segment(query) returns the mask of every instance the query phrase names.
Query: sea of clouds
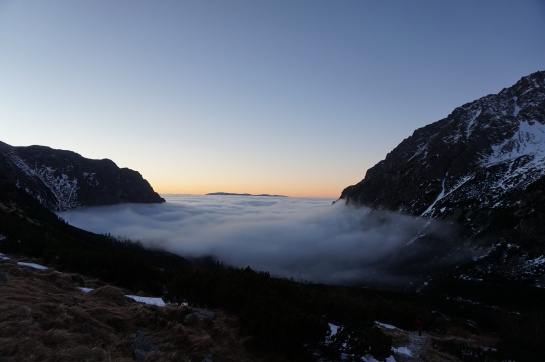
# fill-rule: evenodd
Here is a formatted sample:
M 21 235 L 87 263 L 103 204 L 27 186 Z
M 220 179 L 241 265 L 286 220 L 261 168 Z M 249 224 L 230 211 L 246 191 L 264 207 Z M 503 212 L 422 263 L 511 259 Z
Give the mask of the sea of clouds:
M 367 208 L 347 206 L 343 200 L 333 204 L 331 199 L 242 196 L 175 195 L 162 195 L 168 202 L 161 204 L 128 204 L 80 209 L 59 213 L 62 218 L 74 226 L 94 232 L 142 242 L 146 246 L 165 249 L 183 256 L 213 256 L 225 264 L 267 271 L 276 276 L 326 283 L 357 284 L 367 283 L 383 285 L 405 283 L 415 276 L 414 265 L 424 262 L 446 264 L 454 262 L 459 256 L 446 261 L 426 254 L 433 253 L 432 243 L 444 245 L 450 234 L 447 227 L 428 220 L 394 213 L 373 211 Z M 423 230 L 436 241 L 414 242 L 416 238 L 422 235 Z

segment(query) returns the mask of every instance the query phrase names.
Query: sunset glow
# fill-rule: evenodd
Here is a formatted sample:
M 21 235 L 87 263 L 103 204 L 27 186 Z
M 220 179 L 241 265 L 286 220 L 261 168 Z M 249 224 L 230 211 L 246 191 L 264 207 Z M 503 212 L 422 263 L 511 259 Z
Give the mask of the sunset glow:
M 359 182 L 368 170 L 417 128 L 446 117 L 456 107 L 487 94 L 495 93 L 529 73 L 545 68 L 545 6 L 539 1 L 421 2 L 315 1 L 160 1 L 7 1 L 0 2 L 0 100 L 1 141 L 14 146 L 42 145 L 76 152 L 87 158 L 109 158 L 119 166 L 138 170 L 159 193 L 205 194 L 210 192 L 259 193 L 336 198 L 346 186 Z

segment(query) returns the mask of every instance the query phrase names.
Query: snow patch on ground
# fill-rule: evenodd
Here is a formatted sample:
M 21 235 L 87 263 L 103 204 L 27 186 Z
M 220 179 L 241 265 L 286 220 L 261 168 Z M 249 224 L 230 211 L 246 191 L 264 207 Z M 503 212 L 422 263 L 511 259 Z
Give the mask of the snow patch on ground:
M 330 330 L 330 335 L 326 341 L 326 345 L 327 344 L 331 342 L 331 338 L 335 336 L 340 329 L 342 329 L 342 327 L 334 324 L 332 323 L 328 323 Z M 367 355 L 360 358 L 364 362 L 380 362 L 374 358 L 374 357 L 370 355 Z M 398 328 L 387 324 L 384 324 L 379 322 L 375 322 L 375 324 L 384 327 L 382 328 L 392 329 L 396 329 Z M 392 356 L 390 356 L 385 359 L 386 362 L 396 362 L 395 358 Z M 347 355 L 343 354 L 341 358 L 343 360 L 347 359 Z M 346 348 L 346 343 L 342 346 Z
M 400 361 L 410 362 L 415 361 L 421 361 L 426 350 L 429 339 L 429 335 L 427 333 L 415 331 L 407 331 L 391 325 L 375 321 L 375 325 L 381 328 L 385 334 L 389 335 L 394 337 L 393 344 L 391 351 Z M 393 356 L 386 360 L 395 361 L 394 356 Z M 400 335 L 405 336 L 405 338 L 399 338 Z
M 150 305 L 154 305 L 162 307 L 167 305 L 166 304 L 162 298 L 156 297 L 145 297 L 133 295 L 125 295 L 125 296 L 138 302 Z M 78 287 L 79 290 L 85 293 L 86 293 L 90 292 L 94 290 L 94 288 L 80 287 Z
M 130 298 L 138 302 L 150 305 L 163 306 L 167 305 L 166 304 L 163 300 L 162 298 L 154 297 L 144 297 L 133 295 L 126 295 L 126 297 Z
M 328 323 L 330 330 L 331 334 L 330 332 L 331 337 L 335 336 L 337 333 L 340 327 L 340 326 L 330 323 Z
M 10 258 L 5 255 L 6 254 L 0 253 L 0 260 L 9 260 Z
M 371 356 L 369 354 L 368 356 L 362 357 L 362 361 L 367 362 L 380 362 Z M 388 362 L 396 362 L 395 358 L 393 356 L 389 356 L 383 361 Z
M 25 266 L 40 270 L 44 270 L 49 269 L 46 267 L 35 263 L 23 262 L 17 262 L 17 264 L 21 266 Z
M 380 327 L 387 329 L 399 330 L 400 329 L 392 325 L 383 323 L 376 321 L 375 320 L 375 325 L 379 326 Z
M 405 355 L 411 357 L 413 356 L 413 354 L 409 348 L 402 346 L 404 347 L 392 347 L 392 352 L 399 354 Z

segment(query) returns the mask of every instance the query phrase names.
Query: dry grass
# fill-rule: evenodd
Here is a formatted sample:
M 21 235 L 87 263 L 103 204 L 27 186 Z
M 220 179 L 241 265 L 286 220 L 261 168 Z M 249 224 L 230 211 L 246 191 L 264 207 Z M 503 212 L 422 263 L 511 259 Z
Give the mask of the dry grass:
M 81 276 L 55 272 L 48 270 L 42 271 L 17 265 L 13 260 L 0 261 L 0 271 L 9 275 L 9 282 L 0 282 L 0 361 L 134 361 L 133 343 L 136 331 L 140 330 L 160 351 L 148 354 L 145 361 L 202 361 L 208 354 L 216 361 L 266 361 L 250 353 L 245 347 L 243 341 L 249 337 L 241 335 L 236 318 L 220 312 L 215 320 L 201 321 L 191 328 L 181 324 L 183 316 L 195 310 L 177 306 L 159 307 L 138 303 L 124 296 L 124 291 L 114 286 L 104 285 L 87 294 L 76 289 L 83 282 L 89 286 L 96 286 L 100 282 L 88 280 Z
M 408 331 L 400 329 L 382 329 L 384 333 L 392 337 L 392 345 L 395 347 L 407 347 L 413 354 L 412 358 L 404 355 L 395 355 L 397 361 L 410 361 L 419 360 L 425 362 L 461 362 L 462 360 L 454 355 L 452 351 L 446 350 L 440 346 L 441 342 L 456 342 L 459 346 L 463 346 L 469 349 L 481 350 L 484 348 L 494 347 L 497 343 L 497 338 L 486 334 L 476 334 L 458 325 L 453 324 L 446 329 L 443 334 L 423 332 L 421 337 L 417 337 L 417 331 Z

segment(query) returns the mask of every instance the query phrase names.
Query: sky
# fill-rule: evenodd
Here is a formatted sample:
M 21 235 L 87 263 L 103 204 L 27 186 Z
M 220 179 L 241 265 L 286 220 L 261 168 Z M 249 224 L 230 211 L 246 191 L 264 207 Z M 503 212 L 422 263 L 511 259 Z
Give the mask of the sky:
M 14 146 L 40 145 L 70 150 L 92 159 L 110 158 L 119 166 L 138 170 L 159 193 L 202 194 L 212 192 L 266 193 L 306 197 L 338 197 L 344 188 L 361 180 L 367 171 L 416 129 L 446 117 L 458 106 L 508 87 L 526 75 L 545 68 L 545 2 L 541 0 L 382 1 L 264 0 L 143 1 L 0 0 L 0 140 Z

